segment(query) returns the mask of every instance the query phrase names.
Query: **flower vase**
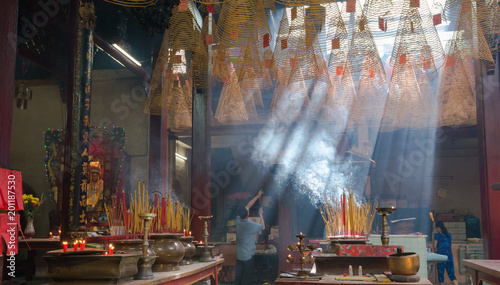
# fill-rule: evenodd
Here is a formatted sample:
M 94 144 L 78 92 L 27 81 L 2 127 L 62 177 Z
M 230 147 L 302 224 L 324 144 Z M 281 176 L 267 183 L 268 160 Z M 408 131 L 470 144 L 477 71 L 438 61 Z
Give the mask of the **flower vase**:
M 33 238 L 35 235 L 35 230 L 33 222 L 34 222 L 34 219 L 27 219 L 27 223 L 26 227 L 24 231 L 24 236 L 27 238 Z

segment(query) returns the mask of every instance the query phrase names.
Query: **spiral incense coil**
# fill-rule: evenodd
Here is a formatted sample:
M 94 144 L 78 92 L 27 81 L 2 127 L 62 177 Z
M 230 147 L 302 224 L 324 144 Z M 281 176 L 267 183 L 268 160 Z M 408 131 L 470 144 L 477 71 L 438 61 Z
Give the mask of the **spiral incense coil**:
M 242 79 L 244 75 L 249 69 L 253 70 L 251 74 L 247 74 L 247 76 L 253 76 L 256 80 L 257 85 L 252 85 L 256 88 L 261 89 L 271 89 L 273 86 L 271 79 L 270 71 L 272 58 L 272 52 L 269 45 L 265 48 L 259 48 L 256 42 L 260 37 L 256 36 L 254 37 L 250 37 L 247 43 L 243 46 L 240 54 L 236 62 L 236 67 L 238 78 Z
M 287 15 L 286 8 L 284 10 L 277 34 L 276 39 L 275 48 L 274 50 L 272 63 L 273 63 L 271 71 L 273 76 L 276 80 L 279 80 L 278 74 L 278 70 L 282 71 L 283 68 L 289 66 L 289 62 L 286 62 L 287 58 L 288 46 L 288 37 L 290 29 L 289 21 Z M 288 70 L 290 68 L 285 68 Z
M 212 75 L 219 80 L 224 83 L 229 81 L 229 73 L 228 66 L 226 62 L 226 58 L 228 57 L 227 51 L 219 46 L 216 46 L 212 51 Z
M 265 14 L 264 8 L 261 1 L 251 0 L 239 0 L 235 1 L 226 1 L 222 7 L 222 10 L 218 22 L 217 32 L 222 46 L 225 48 L 241 48 L 249 42 L 249 38 L 256 36 L 262 37 L 255 44 L 262 45 L 269 45 L 271 38 L 271 34 Z
M 103 0 L 106 2 L 121 6 L 128 7 L 138 8 L 147 7 L 156 4 L 158 0 Z
M 389 92 L 387 97 L 383 120 L 384 125 L 388 123 L 394 128 L 418 129 L 431 126 L 432 120 L 433 94 L 432 89 L 428 80 L 424 80 L 424 75 L 417 78 L 415 66 L 410 60 L 405 62 L 397 62 L 392 74 Z
M 280 67 L 278 67 L 277 80 L 272 99 L 270 111 L 271 116 L 282 122 L 293 122 L 301 118 L 302 111 L 309 103 L 309 98 L 307 95 L 307 91 L 304 84 L 300 84 L 300 81 L 288 86 L 289 72 L 282 72 Z
M 327 4 L 331 2 L 332 1 L 326 0 L 275 0 L 275 2 L 286 6 L 287 7 L 301 7 L 314 5 L 319 4 Z
M 458 20 L 452 39 L 447 43 L 447 54 L 461 55 L 462 60 L 468 57 L 473 58 L 482 62 L 486 70 L 494 69 L 495 65 L 489 46 L 484 35 L 481 27 L 477 20 L 478 14 L 475 3 L 468 1 L 463 1 L 462 3 Z
M 201 27 L 197 21 L 193 11 L 196 10 L 191 1 L 189 1 L 184 9 L 180 5 L 174 7 L 170 21 L 170 25 L 168 30 L 169 42 L 168 48 L 176 50 L 188 50 L 192 51 L 196 50 L 196 47 L 198 44 L 199 35 L 201 31 Z
M 355 86 L 358 86 L 363 72 L 365 70 L 372 72 L 375 70 L 383 70 L 383 66 L 377 48 L 369 30 L 366 26 L 366 22 L 362 17 L 356 26 L 354 27 L 349 44 L 349 49 L 347 58 L 350 64 L 350 68 Z M 365 60 L 368 55 L 372 59 L 368 61 Z
M 395 8 L 401 11 L 400 23 L 398 27 L 398 35 L 400 30 L 407 29 L 409 25 L 411 33 L 413 24 L 413 30 L 419 31 L 417 37 L 421 37 L 422 34 L 425 37 L 426 43 L 431 49 L 431 53 L 434 63 L 436 69 L 439 69 L 442 64 L 444 57 L 444 51 L 435 25 L 433 16 L 426 1 L 418 0 L 401 0 L 395 3 Z M 435 74 L 429 74 L 431 78 L 435 78 Z M 405 33 L 404 31 L 405 37 L 409 37 L 406 30 Z M 413 48 L 409 47 L 410 51 Z M 390 63 L 393 67 L 393 62 Z
M 460 55 L 454 54 L 449 54 L 446 58 L 444 67 L 440 74 L 438 87 L 439 103 L 438 122 L 439 126 L 464 126 L 475 125 L 477 122 L 476 103 L 476 98 L 471 88 L 463 62 Z
M 386 76 L 384 71 L 380 65 L 374 65 L 371 61 L 375 59 L 373 56 L 366 56 L 364 66 L 368 67 L 363 69 L 358 91 L 357 96 L 359 107 L 361 110 L 361 118 L 359 118 L 360 123 L 370 123 L 375 126 L 378 126 L 381 120 L 386 101 L 388 87 L 386 83 Z M 375 68 L 369 68 L 375 66 Z
M 363 9 L 364 16 L 367 21 L 367 25 L 375 39 L 380 38 L 395 37 L 397 29 L 400 15 L 400 12 L 391 0 L 366 0 Z
M 332 11 L 332 16 L 327 19 L 326 26 L 326 44 L 331 50 L 331 51 L 328 63 L 328 68 L 330 75 L 331 75 L 337 72 L 336 70 L 337 66 L 334 64 L 337 60 L 338 57 L 342 57 L 345 64 L 346 57 L 345 59 L 348 49 L 348 36 L 347 31 L 345 27 L 343 19 L 335 2 L 330 4 Z
M 188 130 L 192 128 L 192 96 L 189 96 L 193 93 L 189 92 L 190 93 L 186 94 L 183 89 L 180 85 L 180 81 L 176 79 L 174 82 L 174 86 L 169 95 L 173 99 L 168 101 L 172 102 L 171 113 L 170 111 L 168 117 L 172 123 L 168 125 L 170 125 L 173 131 L 179 131 Z
M 359 123 L 358 119 L 361 117 L 356 91 L 350 70 L 350 64 L 347 60 L 344 65 L 344 69 L 342 74 L 332 74 L 332 83 L 329 90 L 320 116 L 317 120 L 329 122 L 343 126 L 349 129 L 354 127 Z M 339 59 L 338 66 L 342 65 Z
M 225 124 L 235 124 L 240 123 L 243 121 L 248 121 L 249 118 L 246 107 L 241 90 L 239 85 L 237 76 L 233 66 L 231 66 L 231 73 L 230 77 L 229 82 L 225 83 L 221 93 L 217 108 L 216 110 L 215 117 L 220 123 Z
M 421 19 L 417 8 L 408 8 L 403 9 L 390 61 L 391 66 L 393 66 L 399 61 L 409 61 L 415 64 L 420 62 L 422 63 L 421 67 L 424 68 L 429 77 L 433 79 L 437 78 L 438 72 L 432 52 L 432 47 L 428 44 L 426 36 L 423 29 Z M 441 44 L 439 43 L 438 49 L 442 51 Z M 397 53 L 403 51 L 404 49 L 404 53 Z
M 241 91 L 245 100 L 245 98 L 252 98 L 252 102 L 254 102 L 254 107 L 251 109 L 255 109 L 255 105 L 257 105 L 264 109 L 264 104 L 262 99 L 262 95 L 259 86 L 259 82 L 254 70 L 250 67 L 247 67 L 241 78 L 240 83 Z

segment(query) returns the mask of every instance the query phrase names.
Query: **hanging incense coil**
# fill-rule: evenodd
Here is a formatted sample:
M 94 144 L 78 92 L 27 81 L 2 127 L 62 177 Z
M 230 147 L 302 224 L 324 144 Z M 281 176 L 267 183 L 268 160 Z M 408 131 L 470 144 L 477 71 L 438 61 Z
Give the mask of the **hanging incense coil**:
M 361 117 L 359 118 L 359 122 L 368 124 L 376 128 L 379 126 L 382 118 L 386 102 L 387 92 L 386 76 L 384 71 L 380 65 L 375 65 L 371 62 L 375 58 L 372 56 L 366 56 L 364 66 L 360 82 L 357 97 L 361 112 Z
M 225 48 L 231 48 L 233 47 L 240 48 L 249 42 L 249 38 L 254 36 L 263 37 L 256 43 L 262 45 L 268 44 L 271 39 L 271 34 L 265 14 L 263 5 L 261 1 L 242 0 L 240 1 L 228 1 L 224 4 L 219 18 L 217 31 L 221 44 Z
M 367 21 L 367 25 L 375 39 L 380 38 L 394 37 L 396 35 L 400 14 L 397 6 L 394 6 L 392 1 L 388 0 L 366 0 L 363 9 L 364 16 Z
M 355 86 L 359 86 L 359 84 L 363 70 L 383 70 L 383 66 L 377 48 L 369 30 L 366 26 L 366 22 L 362 17 L 357 25 L 353 29 L 349 45 L 348 58 Z M 365 61 L 366 56 L 372 57 L 370 61 Z
M 432 116 L 433 112 L 433 95 L 429 80 L 425 80 L 424 75 L 417 77 L 415 67 L 412 61 L 400 62 L 396 63 L 394 68 L 385 108 L 382 125 L 388 124 L 392 127 L 398 129 L 400 128 L 413 129 L 428 127 L 432 124 L 432 120 L 436 118 Z
M 282 69 L 289 66 L 289 62 L 286 62 L 287 58 L 288 46 L 288 39 L 290 28 L 289 21 L 287 15 L 286 9 L 283 9 L 283 13 L 282 17 L 276 37 L 275 49 L 274 50 L 272 62 L 273 63 L 271 71 L 274 79 L 278 80 L 278 69 L 283 73 Z M 288 67 L 286 70 L 290 70 Z M 287 80 L 289 78 L 286 76 Z
M 330 85 L 330 89 L 325 100 L 322 111 L 318 120 L 329 122 L 348 128 L 352 128 L 358 124 L 358 120 L 361 116 L 355 87 L 352 78 L 350 70 L 350 64 L 345 58 L 343 59 L 339 58 L 335 65 L 344 67 L 342 74 L 338 73 L 332 74 L 332 84 Z M 346 63 L 342 63 L 343 60 Z
M 439 126 L 464 126 L 475 125 L 477 122 L 476 99 L 470 85 L 467 75 L 461 56 L 454 54 L 446 56 L 445 64 L 440 74 L 438 87 L 439 101 L 439 113 L 438 122 Z
M 269 89 L 273 87 L 270 72 L 272 57 L 273 56 L 269 45 L 265 48 L 259 48 L 259 46 L 256 42 L 259 37 L 255 36 L 256 37 L 250 37 L 248 42 L 242 47 L 242 51 L 236 62 L 236 67 L 238 78 L 242 78 L 247 71 L 251 69 L 252 73 L 246 76 L 252 75 L 256 80 L 257 85 L 253 86 L 259 89 Z
M 427 41 L 427 38 L 423 28 L 419 12 L 417 8 L 412 8 L 408 7 L 403 9 L 390 61 L 390 65 L 394 66 L 397 61 L 409 61 L 415 64 L 419 62 L 431 80 L 436 78 L 438 74 L 434 57 L 432 53 L 432 48 Z M 435 50 L 442 52 L 442 48 L 440 42 L 434 45 Z M 444 57 L 441 54 L 439 58 Z
M 220 123 L 225 124 L 235 124 L 240 123 L 243 121 L 248 121 L 249 117 L 247 111 L 236 73 L 233 67 L 231 65 L 231 73 L 230 77 L 229 82 L 225 83 L 221 93 L 217 108 L 216 110 L 215 117 Z
M 327 19 L 326 28 L 326 44 L 330 47 L 331 51 L 328 63 L 328 68 L 330 75 L 331 75 L 337 72 L 336 70 L 337 66 L 334 64 L 339 56 L 344 58 L 340 61 L 345 63 L 346 58 L 345 57 L 348 51 L 348 36 L 347 31 L 345 27 L 344 22 L 337 5 L 334 3 L 330 4 L 332 11 L 332 16 Z
M 195 8 L 190 0 L 185 7 L 180 6 L 175 6 L 172 11 L 172 15 L 170 19 L 170 26 L 168 30 L 168 48 L 175 50 L 186 50 L 193 51 L 197 49 L 198 42 L 201 29 L 199 24 L 196 19 L 194 13 Z
M 216 45 L 220 43 L 217 32 L 217 26 L 215 22 L 214 17 L 210 15 L 208 15 L 204 18 L 201 33 L 201 38 L 202 36 L 204 46 L 206 47 L 209 45 Z
M 281 122 L 288 122 L 286 123 L 297 121 L 302 115 L 302 111 L 309 103 L 309 98 L 307 95 L 307 90 L 303 82 L 297 81 L 290 85 L 288 83 L 290 72 L 281 72 L 281 68 L 278 66 L 278 75 L 271 104 L 270 113 L 271 117 Z
M 275 0 L 275 2 L 286 6 L 287 7 L 301 7 L 314 5 L 319 4 L 327 4 L 331 2 L 327 0 Z
M 490 49 L 482 30 L 477 20 L 478 14 L 475 4 L 470 1 L 463 1 L 461 7 L 459 17 L 454 31 L 452 40 L 449 41 L 447 45 L 447 54 L 460 55 L 463 61 L 467 56 L 481 61 L 486 71 L 488 70 L 494 69 L 495 65 Z
M 158 0 L 103 0 L 106 2 L 121 6 L 128 7 L 133 7 L 138 8 L 147 7 L 156 4 Z
M 173 106 L 171 108 L 172 112 L 169 112 L 168 117 L 171 121 L 169 125 L 172 131 L 183 131 L 191 129 L 192 125 L 192 92 L 185 93 L 187 88 L 189 91 L 190 85 L 183 89 L 180 85 L 180 81 L 176 78 L 174 81 L 173 87 L 169 95 L 173 99 L 169 100 Z
M 240 81 L 240 85 L 242 94 L 246 103 L 251 97 L 254 106 L 250 108 L 254 110 L 256 105 L 264 109 L 264 103 L 263 103 L 261 91 L 259 87 L 259 82 L 254 70 L 250 67 L 247 67 L 243 74 L 243 75 Z M 249 98 L 248 100 L 245 98 Z M 248 107 L 247 110 L 248 112 Z
M 425 37 L 426 45 L 430 46 L 432 58 L 436 69 L 439 69 L 442 64 L 444 57 L 444 51 L 434 23 L 434 15 L 431 14 L 427 1 L 417 0 L 402 0 L 395 5 L 401 12 L 400 23 L 398 27 L 398 36 L 400 29 L 403 33 L 405 38 L 412 37 L 409 36 L 407 31 L 409 26 L 410 34 L 412 30 L 417 32 L 416 37 Z M 426 70 L 429 74 L 429 78 L 435 78 L 437 74 L 430 74 L 430 70 Z M 392 57 L 391 64 L 393 67 L 393 59 Z M 431 73 L 436 73 L 434 69 Z M 419 45 L 424 47 L 424 44 Z M 431 68 L 434 68 L 431 63 Z M 411 50 L 411 47 L 407 47 Z M 413 44 L 409 46 L 414 46 Z

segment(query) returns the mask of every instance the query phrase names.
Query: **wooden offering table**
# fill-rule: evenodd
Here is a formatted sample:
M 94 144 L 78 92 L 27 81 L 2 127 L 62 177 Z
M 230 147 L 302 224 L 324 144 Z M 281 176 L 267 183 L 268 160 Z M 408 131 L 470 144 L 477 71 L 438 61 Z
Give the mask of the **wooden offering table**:
M 315 279 L 293 278 L 278 278 L 274 284 L 279 285 L 277 284 L 284 285 L 319 285 L 323 284 L 336 285 L 342 284 L 349 285 L 372 285 L 377 284 L 406 285 L 411 285 L 409 284 L 418 285 L 433 285 L 429 280 L 421 277 L 419 282 L 397 282 L 383 283 L 379 283 L 375 281 L 340 281 L 335 279 L 341 276 L 337 275 L 326 275 L 320 279 Z
M 489 284 L 493 284 L 500 285 L 500 260 L 470 260 L 464 259 L 463 262 L 466 269 L 466 274 L 470 276 L 473 281 L 473 285 L 477 285 L 482 284 L 485 282 Z
M 195 261 L 190 265 L 181 266 L 179 271 L 161 272 L 153 272 L 154 278 L 150 280 L 134 280 L 125 282 L 119 284 L 134 285 L 156 285 L 160 284 L 173 285 L 182 285 L 191 284 L 209 277 L 212 285 L 218 285 L 218 274 L 225 259 L 220 259 L 212 262 L 203 262 Z M 70 285 L 79 284 L 89 284 L 80 282 L 76 279 L 71 281 L 61 281 L 46 283 L 49 284 L 54 284 L 61 285 L 66 284 Z M 91 284 L 118 284 L 118 283 L 103 281 L 96 281 Z
M 154 279 L 148 280 L 139 280 L 126 283 L 128 285 L 155 285 L 159 284 L 178 285 L 192 284 L 197 281 L 210 277 L 212 285 L 218 285 L 218 274 L 222 267 L 223 259 L 219 259 L 211 262 L 205 262 L 193 261 L 193 264 L 189 265 L 181 266 L 179 271 L 161 272 L 153 272 Z

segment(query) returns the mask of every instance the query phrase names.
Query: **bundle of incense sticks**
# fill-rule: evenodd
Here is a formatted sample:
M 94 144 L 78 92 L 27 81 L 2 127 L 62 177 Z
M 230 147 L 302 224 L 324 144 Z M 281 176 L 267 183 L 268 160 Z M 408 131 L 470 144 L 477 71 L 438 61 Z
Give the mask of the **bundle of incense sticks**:
M 129 207 L 126 208 L 125 193 L 122 193 L 122 197 L 113 196 L 111 200 L 111 207 L 105 206 L 106 213 L 108 217 L 108 223 L 111 234 L 116 236 L 111 230 L 120 227 L 124 227 L 127 238 L 133 238 L 143 233 L 143 221 L 138 215 L 142 213 L 156 213 L 157 215 L 151 225 L 151 233 L 180 233 L 186 231 L 190 231 L 190 226 L 193 216 L 190 210 L 187 206 L 176 199 L 169 193 L 167 197 L 163 196 L 160 202 L 156 194 L 153 202 L 149 202 L 149 194 L 143 181 L 141 188 L 141 181 L 138 181 L 138 187 L 136 192 L 130 195 Z
M 343 193 L 340 198 L 336 198 L 333 194 L 327 195 L 325 194 L 323 198 L 323 206 L 320 207 L 320 211 L 326 227 L 326 233 L 328 237 L 341 238 L 357 238 L 367 236 L 371 229 L 376 210 L 377 204 L 372 204 L 355 197 L 349 190 L 347 194 Z

